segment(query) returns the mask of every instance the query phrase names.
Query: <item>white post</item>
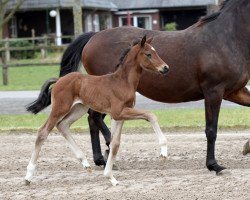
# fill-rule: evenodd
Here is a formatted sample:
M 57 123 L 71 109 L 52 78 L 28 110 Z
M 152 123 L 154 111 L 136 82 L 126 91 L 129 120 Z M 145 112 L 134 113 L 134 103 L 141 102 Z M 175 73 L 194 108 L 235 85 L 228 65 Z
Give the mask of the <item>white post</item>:
M 57 40 L 56 38 L 56 43 L 59 47 L 62 43 L 62 40 L 61 35 L 62 37 L 61 30 L 61 23 L 60 16 L 60 12 L 59 8 L 57 8 L 56 13 L 57 13 L 56 16 L 56 34 Z
M 138 20 L 137 16 L 133 16 L 133 25 L 134 27 L 138 27 Z

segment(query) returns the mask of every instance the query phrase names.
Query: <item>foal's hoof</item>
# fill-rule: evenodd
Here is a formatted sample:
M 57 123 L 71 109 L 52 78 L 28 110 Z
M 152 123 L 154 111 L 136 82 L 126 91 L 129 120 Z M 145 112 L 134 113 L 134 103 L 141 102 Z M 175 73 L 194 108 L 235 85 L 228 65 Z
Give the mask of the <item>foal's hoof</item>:
M 243 155 L 247 155 L 246 154 L 250 153 L 250 146 L 249 142 L 250 144 L 249 139 L 245 144 L 243 148 L 243 153 L 242 151 Z
M 25 185 L 28 186 L 30 185 L 30 181 L 26 180 L 25 181 Z
M 111 178 L 109 179 L 111 183 L 113 186 L 117 186 L 119 183 L 115 178 Z
M 168 156 L 164 155 L 160 155 L 160 160 L 164 162 L 168 159 Z
M 92 171 L 92 169 L 89 165 L 88 167 L 84 167 L 85 170 L 89 173 L 93 172 Z

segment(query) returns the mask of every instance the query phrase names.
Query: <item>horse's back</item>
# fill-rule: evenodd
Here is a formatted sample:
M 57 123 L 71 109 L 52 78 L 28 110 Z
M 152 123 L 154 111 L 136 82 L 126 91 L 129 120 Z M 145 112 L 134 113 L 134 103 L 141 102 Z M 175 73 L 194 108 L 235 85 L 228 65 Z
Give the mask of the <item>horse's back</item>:
M 125 49 L 135 40 L 145 35 L 148 37 L 153 37 L 152 45 L 156 50 L 160 57 L 170 66 L 170 70 L 167 76 L 163 76 L 145 71 L 142 76 L 138 88 L 138 92 L 147 97 L 157 101 L 173 103 L 174 102 L 179 102 L 202 99 L 203 96 L 199 86 L 197 78 L 196 55 L 194 55 L 191 60 L 187 53 L 192 53 L 185 49 L 186 40 L 189 40 L 185 36 L 185 31 L 168 32 L 147 30 L 133 27 L 117 27 L 119 28 L 110 29 L 100 32 L 93 36 L 83 49 L 82 56 L 82 61 L 87 73 L 95 75 L 101 75 L 110 73 L 115 71 L 115 67 L 119 63 L 119 59 L 122 52 Z

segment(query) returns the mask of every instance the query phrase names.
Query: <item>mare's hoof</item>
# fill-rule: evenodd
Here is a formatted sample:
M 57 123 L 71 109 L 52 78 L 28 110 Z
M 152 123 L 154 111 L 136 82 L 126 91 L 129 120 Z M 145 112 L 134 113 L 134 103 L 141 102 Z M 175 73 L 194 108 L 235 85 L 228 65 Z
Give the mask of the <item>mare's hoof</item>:
M 226 169 L 225 167 L 218 165 L 215 161 L 215 163 L 208 165 L 207 164 L 207 168 L 211 171 L 215 171 L 216 173 L 216 175 L 218 175 L 222 174 L 222 171 Z
M 30 185 L 30 181 L 26 180 L 25 181 L 25 185 L 28 186 Z
M 103 156 L 102 156 L 98 158 L 96 158 L 95 157 L 94 162 L 96 166 L 105 166 L 106 164 L 106 162 Z
M 101 160 L 96 160 L 94 161 L 96 166 L 105 166 L 106 164 L 106 163 L 103 159 Z
M 242 151 L 243 155 L 247 155 L 246 154 L 250 153 L 250 146 L 249 142 L 250 144 L 249 139 L 245 144 L 243 148 L 243 153 Z

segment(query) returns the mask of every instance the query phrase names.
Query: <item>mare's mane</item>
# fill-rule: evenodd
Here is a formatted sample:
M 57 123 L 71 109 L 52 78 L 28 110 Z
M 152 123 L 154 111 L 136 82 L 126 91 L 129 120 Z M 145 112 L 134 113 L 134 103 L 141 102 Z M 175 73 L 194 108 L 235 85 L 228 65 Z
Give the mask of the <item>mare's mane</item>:
M 210 22 L 213 21 L 218 18 L 218 17 L 224 9 L 224 8 L 228 6 L 229 2 L 231 2 L 234 0 L 224 0 L 221 4 L 219 11 L 216 12 L 206 16 L 200 18 L 197 23 L 198 23 L 198 26 L 200 26 Z

